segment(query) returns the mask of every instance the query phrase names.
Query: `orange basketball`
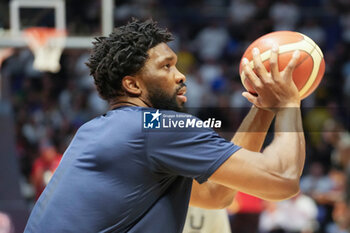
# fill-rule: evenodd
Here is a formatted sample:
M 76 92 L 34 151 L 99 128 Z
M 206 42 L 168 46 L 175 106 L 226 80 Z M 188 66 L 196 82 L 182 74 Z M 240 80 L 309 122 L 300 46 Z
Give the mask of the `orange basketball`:
M 260 51 L 262 61 L 268 72 L 270 71 L 269 61 L 272 45 L 276 42 L 279 46 L 279 54 L 278 58 L 279 70 L 282 71 L 287 65 L 292 57 L 294 50 L 300 50 L 300 57 L 293 73 L 293 80 L 299 91 L 301 99 L 305 98 L 315 90 L 319 84 L 325 72 L 325 63 L 322 51 L 315 42 L 308 37 L 298 32 L 286 31 L 280 31 L 267 34 L 254 41 L 246 50 L 242 58 L 248 58 L 250 65 L 254 69 L 254 65 L 252 57 L 252 48 L 257 47 Z M 249 80 L 244 75 L 242 67 L 242 59 L 239 68 L 242 83 L 247 90 L 252 93 L 256 93 L 255 92 Z

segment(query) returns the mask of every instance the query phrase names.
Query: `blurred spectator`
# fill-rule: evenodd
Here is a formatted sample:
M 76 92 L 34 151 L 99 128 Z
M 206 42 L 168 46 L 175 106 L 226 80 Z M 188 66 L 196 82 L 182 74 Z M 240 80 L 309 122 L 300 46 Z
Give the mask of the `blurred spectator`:
M 333 204 L 337 202 L 342 201 L 344 196 L 345 180 L 345 175 L 343 171 L 336 168 L 331 168 L 327 175 L 328 179 L 329 179 L 331 184 L 331 188 L 325 192 L 314 192 L 311 197 L 318 203 L 321 204 L 335 205 Z
M 342 74 L 344 78 L 344 84 L 342 90 L 342 91 L 344 95 L 345 101 L 344 101 L 346 106 L 349 106 L 350 102 L 350 56 L 348 56 L 348 58 L 344 63 L 344 65 L 342 69 Z
M 301 193 L 292 198 L 284 201 L 275 203 L 269 202 L 267 204 L 266 210 L 262 214 L 260 220 L 260 229 L 262 233 L 271 233 L 275 232 L 284 233 L 313 233 L 317 228 L 317 223 L 316 219 L 317 215 L 317 207 L 315 202 L 309 197 Z
M 188 108 L 193 108 L 191 109 L 195 111 L 191 113 L 193 113 L 198 112 L 199 108 L 205 104 L 202 103 L 203 99 L 203 96 L 207 94 L 210 91 L 208 87 L 204 85 L 204 84 L 198 72 L 197 72 L 193 74 L 189 72 L 186 76 L 186 84 L 189 91 L 186 94 L 188 98 L 187 104 L 186 104 Z M 192 109 L 194 108 L 196 108 L 196 109 Z
M 324 125 L 324 131 L 323 136 L 326 142 L 330 143 L 333 147 L 332 155 L 332 159 L 334 163 L 343 168 L 344 173 L 346 177 L 344 179 L 344 185 L 342 199 L 335 204 L 335 208 L 333 212 L 333 217 L 337 225 L 330 225 L 336 228 L 340 233 L 342 229 L 343 230 L 350 229 L 350 133 L 345 130 L 342 124 L 333 120 L 327 120 Z M 343 216 L 338 213 L 342 213 L 345 215 Z
M 196 38 L 194 42 L 194 47 L 195 45 L 197 52 L 198 50 L 199 57 L 202 61 L 213 60 L 217 60 L 223 55 L 224 49 L 228 43 L 229 37 L 228 29 L 217 22 L 212 22 L 200 31 Z
M 256 11 L 256 6 L 252 0 L 231 0 L 230 8 L 229 11 L 230 17 L 234 24 L 239 24 L 244 23 L 252 19 Z
M 342 201 L 335 203 L 335 206 L 332 214 L 334 222 L 334 223 L 329 224 L 326 229 L 326 233 L 349 233 L 350 231 L 350 210 L 346 203 Z
M 91 112 L 90 114 L 94 116 L 95 115 L 99 115 L 103 114 L 108 111 L 108 106 L 107 102 L 100 97 L 95 89 L 91 89 L 93 90 L 90 90 L 89 95 L 87 100 L 88 108 L 89 108 Z
M 300 16 L 300 11 L 297 5 L 291 0 L 284 0 L 280 1 L 277 1 L 271 6 L 270 11 L 270 16 L 272 19 L 274 23 L 274 28 L 272 28 L 276 31 L 285 30 L 289 30 L 294 31 L 295 29 Z
M 152 12 L 151 11 L 153 2 L 152 0 L 146 1 L 144 0 L 140 1 L 136 0 L 132 0 L 132 1 L 125 2 L 125 4 L 121 4 L 117 7 L 116 7 L 114 11 L 115 19 L 116 19 L 123 22 L 127 21 L 132 17 L 143 18 L 147 18 L 152 16 Z
M 300 187 L 303 193 L 312 196 L 315 194 L 328 192 L 328 191 L 332 189 L 333 185 L 332 180 L 327 176 L 326 175 L 322 163 L 318 162 L 313 162 L 312 164 L 311 162 L 309 173 L 301 178 Z
M 51 178 L 59 163 L 62 157 L 62 155 L 58 154 L 54 146 L 49 145 L 45 145 L 40 148 L 40 157 L 37 158 L 34 162 L 31 175 L 33 185 L 35 188 L 36 194 L 36 199 L 38 199 L 40 195 Z
M 181 73 L 182 72 L 184 74 L 188 74 L 191 70 L 192 72 L 196 61 L 196 60 L 193 54 L 189 49 L 188 47 L 184 45 L 181 48 L 178 52 L 177 54 L 178 58 L 177 67 Z
M 183 231 L 183 233 L 231 233 L 228 217 L 227 213 L 225 209 L 205 209 L 194 207 L 189 207 Z
M 324 130 L 322 135 L 325 141 L 326 142 L 332 145 L 334 149 L 333 150 L 331 156 L 332 156 L 332 160 L 335 164 L 339 165 L 345 169 L 350 166 L 350 133 L 345 131 L 345 130 L 341 123 L 336 121 L 332 119 L 328 119 L 324 124 Z
M 232 232 L 249 233 L 257 233 L 259 224 L 260 215 L 263 210 L 263 201 L 260 199 L 241 192 L 237 192 L 234 201 L 230 207 L 229 206 L 230 220 L 231 228 Z
M 207 60 L 207 62 L 202 63 L 202 64 L 199 69 L 199 73 L 203 80 L 205 85 L 210 86 L 217 78 L 222 76 L 223 74 L 223 70 L 221 64 L 214 60 Z
M 89 53 L 85 52 L 81 54 L 79 54 L 77 59 L 75 63 L 73 68 L 74 70 L 75 80 L 77 80 L 77 84 L 78 84 L 80 89 L 91 89 L 95 87 L 93 78 L 90 76 L 89 71 L 86 65 L 84 64 L 86 63 L 88 58 L 89 58 Z
M 322 143 L 322 138 L 321 133 L 323 129 L 323 125 L 325 121 L 331 118 L 332 116 L 331 112 L 327 108 L 314 106 L 313 108 L 307 110 L 310 110 L 304 115 L 304 119 L 303 124 L 304 122 L 305 133 L 310 137 L 308 140 L 309 144 L 316 149 L 323 146 Z
M 231 86 L 233 91 L 232 91 L 230 99 L 230 107 L 235 108 L 249 108 L 251 105 L 249 101 L 247 101 L 247 99 L 242 96 L 242 94 L 245 90 L 242 84 L 241 83 L 233 82 L 232 82 Z
M 326 39 L 326 35 L 323 29 L 317 19 L 309 17 L 303 20 L 301 25 L 298 30 L 299 31 L 309 37 L 322 49 Z
M 316 201 L 318 209 L 318 220 L 322 228 L 328 225 L 332 220 L 332 216 L 331 218 L 334 203 L 341 201 L 343 197 L 345 181 L 345 176 L 343 172 L 336 169 L 331 169 L 328 174 L 325 174 L 324 168 L 321 163 L 317 162 L 312 162 L 310 169 L 309 174 L 302 177 L 300 185 L 301 190 Z
M 60 109 L 64 109 L 64 112 L 65 118 L 72 119 L 74 114 L 73 109 L 72 103 L 76 93 L 75 93 L 77 88 L 76 85 L 76 81 L 73 79 L 71 79 L 67 81 L 67 83 L 66 88 L 61 92 L 58 98 L 59 105 Z
M 6 213 L 0 212 L 0 233 L 14 233 L 14 228 L 13 226 L 10 218 Z
M 350 43 L 350 12 L 348 12 L 340 16 L 340 20 L 343 30 L 342 34 L 342 38 L 345 42 Z

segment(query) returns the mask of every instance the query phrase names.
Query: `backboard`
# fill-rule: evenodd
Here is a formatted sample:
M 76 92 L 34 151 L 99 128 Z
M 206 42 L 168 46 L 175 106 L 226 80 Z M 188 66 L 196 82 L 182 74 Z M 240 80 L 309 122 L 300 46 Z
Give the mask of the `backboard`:
M 36 27 L 40 26 L 53 27 L 57 29 L 66 30 L 68 33 L 65 46 L 67 48 L 90 48 L 94 37 L 101 35 L 108 35 L 113 29 L 114 24 L 113 15 L 115 5 L 114 0 L 107 0 L 81 1 L 71 0 L 67 1 L 63 0 L 10 0 L 8 5 L 9 19 L 9 23 L 2 28 L 0 23 L 0 47 L 26 47 L 27 45 L 22 35 L 23 30 L 27 27 Z M 7 20 L 0 19 L 1 22 Z M 86 29 L 85 32 L 82 28 Z

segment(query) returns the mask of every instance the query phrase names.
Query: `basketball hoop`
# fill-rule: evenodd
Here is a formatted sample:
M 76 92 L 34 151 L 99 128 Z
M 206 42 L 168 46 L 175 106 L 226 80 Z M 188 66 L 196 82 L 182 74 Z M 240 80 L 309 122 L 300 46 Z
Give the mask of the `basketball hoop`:
M 32 27 L 24 30 L 24 36 L 29 47 L 34 55 L 34 62 L 33 67 L 40 71 L 48 71 L 54 73 L 58 72 L 60 70 L 60 66 L 59 62 L 64 46 L 65 46 L 66 32 L 65 30 L 59 30 L 54 28 L 36 27 Z

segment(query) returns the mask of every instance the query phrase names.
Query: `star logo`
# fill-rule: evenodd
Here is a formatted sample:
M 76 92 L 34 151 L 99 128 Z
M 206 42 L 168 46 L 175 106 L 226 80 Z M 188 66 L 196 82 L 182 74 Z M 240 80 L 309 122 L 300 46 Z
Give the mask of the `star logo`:
M 155 120 L 159 121 L 159 115 L 160 117 L 162 113 L 161 112 L 160 114 L 158 109 L 155 113 L 151 113 L 151 114 L 153 117 L 151 121 L 152 122 Z
M 157 129 L 161 128 L 161 120 L 162 112 L 161 114 L 159 110 L 156 110 L 152 111 L 147 111 L 143 112 L 143 128 L 148 129 Z

